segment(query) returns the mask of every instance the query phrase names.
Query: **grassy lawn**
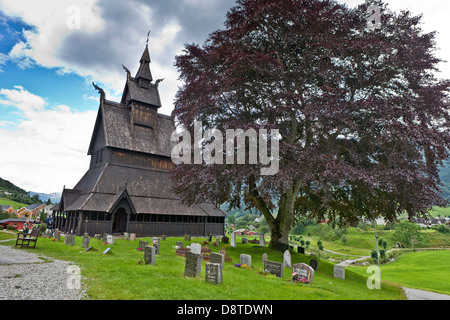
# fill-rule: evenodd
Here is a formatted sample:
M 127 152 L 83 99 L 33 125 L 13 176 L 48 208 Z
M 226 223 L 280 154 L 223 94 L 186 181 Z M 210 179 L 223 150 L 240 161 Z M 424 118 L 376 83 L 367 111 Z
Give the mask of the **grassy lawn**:
M 400 284 L 407 287 L 426 290 L 450 295 L 450 250 L 442 250 L 440 251 L 425 251 L 408 253 L 401 256 L 391 263 L 387 264 L 381 266 L 381 273 L 382 281 L 386 281 Z M 362 275 L 366 272 L 367 267 L 348 267 L 352 270 Z
M 17 232 L 13 231 L 8 231 L 8 232 L 1 230 L 0 233 L 0 241 L 5 240 L 13 239 L 17 239 Z M 14 233 L 11 233 L 12 232 Z
M 313 284 L 296 284 L 292 283 L 291 268 L 285 268 L 283 278 L 263 274 L 262 254 L 267 253 L 270 261 L 283 262 L 283 254 L 266 247 L 262 248 L 254 244 L 240 244 L 238 239 L 237 248 L 226 247 L 227 252 L 232 258 L 234 262 L 226 262 L 223 274 L 223 283 L 219 285 L 205 283 L 205 261 L 203 261 L 201 278 L 184 277 L 185 259 L 176 255 L 173 247 L 177 241 L 183 241 L 185 247 L 191 243 L 181 238 L 169 238 L 161 242 L 160 253 L 156 258 L 156 266 L 137 264 L 138 259 L 143 259 L 143 252 L 137 251 L 138 241 L 115 240 L 115 244 L 110 246 L 112 251 L 106 255 L 101 254 L 107 247 L 102 241 L 91 238 L 91 244 L 95 249 L 85 253 L 81 246 L 82 238 L 77 237 L 74 247 L 65 246 L 63 242 L 54 242 L 46 238 L 40 238 L 35 250 L 29 249 L 33 252 L 56 259 L 72 261 L 81 267 L 84 284 L 90 299 L 117 300 L 125 299 L 132 300 L 342 300 L 346 299 L 357 300 L 392 300 L 405 299 L 400 287 L 383 283 L 382 290 L 369 290 L 366 285 L 367 276 L 353 272 L 347 268 L 346 280 L 334 279 L 333 274 L 333 263 L 320 259 L 319 268 L 315 273 Z M 244 269 L 235 267 L 241 253 L 252 255 L 252 269 Z M 311 257 L 292 252 L 292 263 L 303 262 L 309 264 Z M 192 242 L 202 243 L 205 239 L 193 237 Z M 210 245 L 212 252 L 218 252 L 220 248 Z M 10 241 L 1 245 L 12 245 Z

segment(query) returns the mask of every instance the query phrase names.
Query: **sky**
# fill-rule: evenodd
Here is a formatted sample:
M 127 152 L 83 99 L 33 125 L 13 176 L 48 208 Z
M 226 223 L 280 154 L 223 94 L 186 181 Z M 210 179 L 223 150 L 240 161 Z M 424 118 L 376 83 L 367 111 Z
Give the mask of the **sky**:
M 235 0 L 23 0 L 0 0 L 0 177 L 9 181 L 28 191 L 46 193 L 61 192 L 64 186 L 72 189 L 89 167 L 87 152 L 99 105 L 99 95 L 92 85 L 92 81 L 104 89 L 108 100 L 119 101 L 124 88 L 126 76 L 122 64 L 135 74 L 150 30 L 149 46 L 153 79 L 165 78 L 159 87 L 162 104 L 161 113 L 170 115 L 173 109 L 173 101 L 179 85 L 178 73 L 174 65 L 175 57 L 181 53 L 186 43 L 204 43 L 210 33 L 223 28 L 227 11 L 235 4 Z M 450 0 L 386 0 L 390 10 L 408 9 L 415 14 L 423 14 L 423 28 L 425 32 L 437 31 L 437 57 L 449 61 L 450 47 L 450 19 L 446 16 L 450 10 Z M 450 78 L 450 62 L 439 65 L 441 72 L 437 77 Z M 364 0 L 340 0 L 350 6 L 361 4 Z

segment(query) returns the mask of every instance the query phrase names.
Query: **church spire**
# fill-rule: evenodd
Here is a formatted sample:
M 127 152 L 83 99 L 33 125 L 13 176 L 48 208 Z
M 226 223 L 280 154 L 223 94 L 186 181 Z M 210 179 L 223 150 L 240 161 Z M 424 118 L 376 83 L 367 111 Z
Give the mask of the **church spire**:
M 152 82 L 153 80 L 152 75 L 150 69 L 150 63 L 151 61 L 149 52 L 148 47 L 148 45 L 150 30 L 147 36 L 147 41 L 145 49 L 140 60 L 140 66 L 135 78 L 139 80 L 140 78 Z

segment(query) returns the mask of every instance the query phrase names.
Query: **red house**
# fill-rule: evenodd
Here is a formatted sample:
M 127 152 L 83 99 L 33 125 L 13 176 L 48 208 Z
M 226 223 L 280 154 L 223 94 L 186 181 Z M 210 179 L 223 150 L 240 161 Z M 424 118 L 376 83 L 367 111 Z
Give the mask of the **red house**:
M 8 225 L 11 226 L 15 227 L 16 230 L 23 230 L 23 226 L 26 221 L 30 219 L 11 218 L 8 219 L 0 220 L 0 227 L 5 230 Z

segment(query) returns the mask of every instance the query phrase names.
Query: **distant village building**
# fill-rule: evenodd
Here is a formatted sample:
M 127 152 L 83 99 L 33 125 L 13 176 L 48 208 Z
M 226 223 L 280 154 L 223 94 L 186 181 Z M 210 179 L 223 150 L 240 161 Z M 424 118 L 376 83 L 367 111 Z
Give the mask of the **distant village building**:
M 0 211 L 6 212 L 10 214 L 12 213 L 16 213 L 16 211 L 13 207 L 12 205 L 0 205 Z
M 27 218 L 34 219 L 38 216 L 40 216 L 40 212 L 47 206 L 44 204 L 33 204 L 26 207 L 23 207 L 17 210 L 17 214 L 18 218 Z
M 169 236 L 196 235 L 223 235 L 226 215 L 212 204 L 208 203 L 197 204 L 190 207 L 183 205 L 171 190 L 170 172 L 174 167 L 171 157 L 171 134 L 175 129 L 174 118 L 157 113 L 161 105 L 158 87 L 159 79 L 154 84 L 150 68 L 150 57 L 147 45 L 141 58 L 139 69 L 135 77 L 131 77 L 129 70 L 124 67 L 127 74 L 124 91 L 120 103 L 107 100 L 102 89 L 94 85 L 100 93 L 100 105 L 88 152 L 91 157 L 90 168 L 73 189 L 64 188 L 62 194 L 60 203 L 53 207 L 56 228 L 79 235 L 86 233 L 90 235 L 108 233 L 116 234 L 135 233 L 139 236 L 165 235 Z

